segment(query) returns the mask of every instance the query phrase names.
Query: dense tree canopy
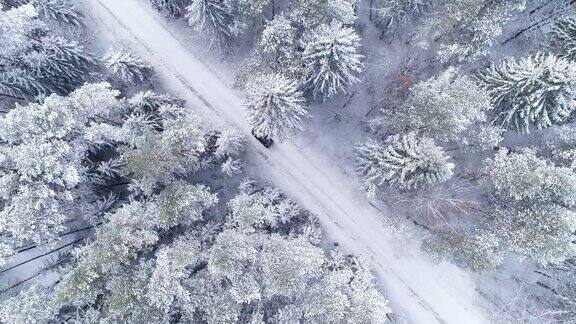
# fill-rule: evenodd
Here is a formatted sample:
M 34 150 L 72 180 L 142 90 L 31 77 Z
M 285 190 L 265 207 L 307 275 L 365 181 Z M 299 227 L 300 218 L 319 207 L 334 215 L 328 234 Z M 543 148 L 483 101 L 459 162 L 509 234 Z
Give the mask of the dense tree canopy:
M 66 94 L 75 89 L 89 79 L 90 73 L 96 66 L 96 60 L 78 43 L 53 34 L 45 23 L 38 18 L 38 10 L 31 4 L 26 4 L 9 10 L 0 12 L 0 41 L 3 45 L 0 51 L 0 62 L 2 66 L 0 73 L 0 94 L 16 98 L 34 99 L 39 96 L 47 96 L 53 93 Z
M 576 67 L 575 63 L 551 54 L 538 53 L 532 56 L 520 59 L 505 59 L 500 63 L 489 68 L 482 76 L 486 88 L 493 100 L 497 114 L 495 121 L 505 127 L 510 127 L 523 132 L 529 132 L 532 126 L 541 129 L 565 122 L 574 110 L 576 106 L 574 93 L 576 77 Z
M 453 173 L 454 164 L 449 162 L 444 150 L 436 145 L 434 141 L 427 137 L 420 137 L 413 132 L 407 134 L 390 136 L 383 144 L 372 141 L 357 147 L 357 163 L 358 173 L 363 177 L 366 187 L 371 196 L 375 193 L 377 188 L 386 183 L 399 188 L 413 188 L 449 179 Z

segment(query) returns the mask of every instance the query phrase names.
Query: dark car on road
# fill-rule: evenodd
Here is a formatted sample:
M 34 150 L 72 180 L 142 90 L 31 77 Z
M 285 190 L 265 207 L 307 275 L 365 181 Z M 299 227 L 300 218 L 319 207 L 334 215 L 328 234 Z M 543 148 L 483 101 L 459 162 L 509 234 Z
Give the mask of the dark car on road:
M 254 130 L 252 130 L 252 134 L 264 147 L 268 148 L 272 146 L 274 142 L 271 138 L 267 137 L 261 137 L 255 134 Z

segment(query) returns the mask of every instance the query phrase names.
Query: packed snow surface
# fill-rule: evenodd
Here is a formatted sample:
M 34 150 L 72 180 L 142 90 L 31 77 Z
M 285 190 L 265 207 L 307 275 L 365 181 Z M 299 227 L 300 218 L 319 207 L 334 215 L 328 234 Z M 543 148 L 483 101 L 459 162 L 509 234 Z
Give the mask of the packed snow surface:
M 303 207 L 318 215 L 327 234 L 341 245 L 345 251 L 365 256 L 371 263 L 374 271 L 390 300 L 393 310 L 409 321 L 415 323 L 484 323 L 488 320 L 475 293 L 472 281 L 465 272 L 450 264 L 435 264 L 428 257 L 418 250 L 416 242 L 400 249 L 393 239 L 390 230 L 382 221 L 389 217 L 385 208 L 374 205 L 353 185 L 354 181 L 313 147 L 300 147 L 293 142 L 278 143 L 266 150 L 251 134 L 249 125 L 245 122 L 241 98 L 207 65 L 188 48 L 171 29 L 166 21 L 149 10 L 143 0 L 86 0 L 88 8 L 102 30 L 112 35 L 153 64 L 164 87 L 191 103 L 200 114 L 216 123 L 226 123 L 243 132 L 249 140 L 249 152 L 259 169 L 259 174 L 301 203 Z

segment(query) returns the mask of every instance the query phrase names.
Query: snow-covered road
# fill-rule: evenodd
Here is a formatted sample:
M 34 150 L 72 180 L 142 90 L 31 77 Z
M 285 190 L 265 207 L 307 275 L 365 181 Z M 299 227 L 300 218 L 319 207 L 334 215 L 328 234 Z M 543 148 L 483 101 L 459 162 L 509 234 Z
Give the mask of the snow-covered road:
M 250 129 L 243 117 L 243 110 L 240 97 L 205 64 L 191 52 L 161 17 L 151 12 L 143 0 L 85 0 L 88 12 L 104 31 L 131 48 L 153 64 L 164 87 L 185 99 L 204 117 L 218 123 L 226 123 L 242 131 L 249 139 L 249 152 L 259 164 L 271 183 L 279 187 L 309 210 L 318 215 L 326 231 L 347 250 L 367 257 L 390 299 L 392 308 L 412 323 L 484 323 L 488 321 L 477 300 L 472 283 L 467 274 L 448 264 L 436 265 L 414 247 L 403 249 L 408 255 L 398 256 L 390 238 L 390 234 L 382 223 L 383 211 L 375 207 L 352 185 L 350 179 L 335 166 L 328 163 L 317 163 L 323 160 L 321 152 L 315 152 L 313 148 L 303 148 L 289 142 L 275 145 L 268 151 L 250 135 Z

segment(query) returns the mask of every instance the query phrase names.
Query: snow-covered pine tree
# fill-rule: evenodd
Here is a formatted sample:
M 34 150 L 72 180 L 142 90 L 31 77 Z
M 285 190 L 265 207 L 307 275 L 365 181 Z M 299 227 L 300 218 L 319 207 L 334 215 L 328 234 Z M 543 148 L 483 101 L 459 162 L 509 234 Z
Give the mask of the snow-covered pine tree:
M 386 320 L 387 315 L 393 311 L 389 306 L 387 301 L 383 299 L 374 282 L 374 277 L 370 270 L 370 266 L 367 260 L 361 257 L 352 256 L 347 263 L 340 265 L 340 271 L 352 270 L 353 275 L 350 281 L 351 289 L 346 293 L 350 301 L 350 308 L 347 317 L 349 323 L 379 323 Z
M 184 12 L 184 0 L 150 0 L 151 5 L 161 12 L 171 17 L 180 17 Z
M 425 137 L 419 137 L 413 132 L 403 135 L 394 135 L 387 138 L 384 144 L 373 141 L 360 145 L 357 149 L 357 171 L 363 178 L 366 189 L 369 195 L 374 196 L 379 188 L 386 183 L 399 188 L 408 189 L 447 180 L 452 176 L 454 164 L 450 163 L 443 149 L 437 146 L 432 139 Z
M 449 68 L 440 75 L 414 85 L 410 90 L 410 95 L 395 117 L 394 125 L 401 130 L 413 130 L 442 141 L 455 141 L 465 145 L 474 140 L 476 136 L 472 135 L 467 138 L 465 133 L 474 125 L 486 120 L 485 112 L 492 108 L 489 95 L 472 79 L 464 75 L 458 69 Z
M 123 171 L 132 178 L 131 188 L 137 192 L 142 192 L 149 195 L 159 186 L 171 184 L 181 175 L 200 170 L 202 159 L 207 152 L 208 141 L 210 129 L 199 117 L 190 111 L 184 111 L 174 116 L 167 114 L 158 119 L 154 119 L 153 115 L 136 113 L 131 115 L 123 125 L 123 133 L 126 137 L 126 145 L 121 146 L 121 159 L 124 164 Z
M 59 233 L 65 229 L 69 220 L 79 220 L 92 221 L 100 216 L 103 210 L 113 205 L 114 201 L 99 202 L 107 196 L 118 182 L 130 182 L 130 188 L 150 195 L 159 186 L 179 197 L 189 187 L 170 189 L 178 183 L 179 175 L 199 169 L 202 160 L 212 153 L 207 153 L 208 140 L 212 130 L 196 116 L 190 112 L 174 106 L 178 102 L 171 97 L 143 93 L 133 100 L 117 100 L 118 92 L 105 83 L 84 85 L 66 97 L 54 95 L 45 98 L 42 104 L 33 103 L 25 107 L 17 106 L 0 119 L 1 160 L 0 165 L 0 203 L 7 207 L 0 210 L 1 237 L 0 244 L 0 264 L 14 252 L 15 247 L 33 242 L 39 245 L 57 240 Z M 185 196 L 188 202 L 181 207 L 177 207 L 172 196 L 170 208 L 187 208 L 190 212 L 197 207 L 189 196 Z M 185 224 L 187 218 L 195 220 L 200 216 L 189 214 L 177 222 Z M 238 152 L 239 147 L 228 148 L 227 152 Z M 198 189 L 193 192 L 198 195 L 202 190 Z
M 522 132 L 529 132 L 531 126 L 541 129 L 565 122 L 576 108 L 576 63 L 567 60 L 551 54 L 538 54 L 520 59 L 504 59 L 499 65 L 494 65 L 482 74 L 481 78 L 494 103 L 497 115 L 493 121 L 505 127 L 510 127 Z
M 331 258 L 325 263 L 325 267 L 330 269 L 315 283 L 308 286 L 306 292 L 292 303 L 280 308 L 272 321 L 282 323 L 295 323 L 299 322 L 310 323 L 338 323 L 342 322 L 353 323 L 379 323 L 386 320 L 387 315 L 391 310 L 386 301 L 382 299 L 374 285 L 372 275 L 369 270 L 369 265 L 364 259 L 353 257 L 344 257 L 337 251 L 330 251 L 336 255 L 340 255 L 342 259 L 336 260 Z
M 41 82 L 47 88 L 51 91 L 63 95 L 69 93 L 82 85 L 89 79 L 90 73 L 96 69 L 97 64 L 96 59 L 75 41 L 70 41 L 58 36 L 48 36 L 41 39 L 40 47 L 42 51 L 28 54 L 23 57 L 25 64 L 25 68 L 30 71 L 33 77 Z
M 211 46 L 225 47 L 232 34 L 233 17 L 230 9 L 227 3 L 223 0 L 193 0 L 191 4 L 187 8 L 187 17 L 189 25 L 191 26 L 200 32 L 206 32 L 211 40 Z
M 310 280 L 320 275 L 322 266 L 324 261 L 324 257 L 322 249 L 313 245 L 301 237 L 292 239 L 287 239 L 277 234 L 271 234 L 261 247 L 261 258 L 260 263 L 262 271 L 263 283 L 265 289 L 264 294 L 270 297 L 276 295 L 290 297 L 303 294 Z
M 571 60 L 576 60 L 576 16 L 569 16 L 561 19 L 556 22 L 553 28 L 552 33 L 553 39 L 558 47 L 559 53 L 560 51 L 560 56 L 565 57 Z
M 243 161 L 235 159 L 229 157 L 222 163 L 221 168 L 222 173 L 228 176 L 232 176 L 241 173 L 244 167 L 244 165 Z
M 302 57 L 306 79 L 307 87 L 311 89 L 314 96 L 325 100 L 341 92 L 347 92 L 350 86 L 358 81 L 357 74 L 361 72 L 363 65 L 362 60 L 363 56 L 358 53 L 360 38 L 351 27 L 343 27 L 340 23 L 334 22 L 329 25 L 320 25 L 304 38 L 301 42 L 305 48 Z
M 255 291 L 247 284 L 243 287 L 244 293 L 235 295 L 235 291 L 224 287 L 221 280 L 214 280 L 214 276 L 204 269 L 193 278 L 186 283 L 191 287 L 191 295 L 195 297 L 186 306 L 184 313 L 184 318 L 191 322 L 196 319 L 195 314 L 198 312 L 202 314 L 200 318 L 208 323 L 234 323 L 238 321 L 241 315 L 242 307 L 237 302 L 235 298 L 239 298 L 250 294 Z
M 216 143 L 216 149 L 214 153 L 217 157 L 221 157 L 232 156 L 238 155 L 242 150 L 244 145 L 245 138 L 243 134 L 236 130 L 232 128 L 227 128 L 218 133 Z
M 96 65 L 95 59 L 76 42 L 67 40 L 59 36 L 52 36 L 46 24 L 39 20 L 37 10 L 30 3 L 5 11 L 0 11 L 0 41 L 3 45 L 0 60 L 1 65 L 0 74 L 1 87 L 5 96 L 15 96 L 30 99 L 48 95 L 55 92 L 62 95 L 67 94 L 87 81 Z
M 493 186 L 496 196 L 505 204 L 517 202 L 527 205 L 550 203 L 556 203 L 568 207 L 576 206 L 576 174 L 569 168 L 556 166 L 543 159 L 539 158 L 533 150 L 526 150 L 519 152 L 510 152 L 506 149 L 501 149 L 493 158 L 488 160 L 487 172 L 489 183 Z
M 569 168 L 556 166 L 536 156 L 535 152 L 530 150 L 510 153 L 505 149 L 501 149 L 493 159 L 488 160 L 488 181 L 493 187 L 498 204 L 494 216 L 494 225 L 499 236 L 504 239 L 513 251 L 531 257 L 543 265 L 562 262 L 576 255 L 575 235 L 576 225 L 576 214 L 570 209 L 576 205 L 576 174 Z
M 254 132 L 257 136 L 265 138 L 273 138 L 279 140 L 283 140 L 289 138 L 297 131 L 302 129 L 302 120 L 309 116 L 302 93 L 298 88 L 298 83 L 287 78 L 279 74 L 273 74 L 257 77 L 250 81 L 246 87 L 246 100 L 245 104 L 247 111 L 247 117 Z
M 160 310 L 165 314 L 169 314 L 172 310 L 174 304 L 191 299 L 189 292 L 186 288 L 184 281 L 189 275 L 188 267 L 197 263 L 199 258 L 200 247 L 198 243 L 192 239 L 184 238 L 179 238 L 174 244 L 162 248 L 157 252 L 153 271 L 146 286 L 146 293 L 145 297 L 153 307 Z
M 273 64 L 281 67 L 285 67 L 291 63 L 296 57 L 296 28 L 292 27 L 290 20 L 284 15 L 282 14 L 277 16 L 272 20 L 267 23 L 262 33 L 260 41 L 258 45 L 258 49 L 261 53 L 270 57 Z
M 530 257 L 543 266 L 550 264 L 558 264 L 576 256 L 576 212 L 556 204 L 543 204 L 535 203 L 531 205 L 497 208 L 493 217 L 495 219 L 498 235 L 505 240 L 507 246 L 514 252 Z
M 37 9 L 39 13 L 43 18 L 56 21 L 62 23 L 69 24 L 78 27 L 82 26 L 82 15 L 76 7 L 76 5 L 73 0 L 33 0 L 32 2 Z
M 475 271 L 481 271 L 495 269 L 499 267 L 502 263 L 504 254 L 501 239 L 497 234 L 486 229 L 473 229 L 468 230 L 463 233 L 445 232 L 440 232 L 428 239 L 426 239 L 422 245 L 423 250 L 431 253 L 441 258 L 448 257 L 457 264 Z
M 3 62 L 14 57 L 19 53 L 30 49 L 30 40 L 29 35 L 44 35 L 48 32 L 48 28 L 43 22 L 38 19 L 38 13 L 35 7 L 31 3 L 6 10 L 0 10 L 0 40 L 3 45 L 0 49 Z
M 273 317 L 270 321 L 283 323 L 310 322 L 329 323 L 334 322 L 377 323 L 383 320 L 390 310 L 386 302 L 378 292 L 373 282 L 373 277 L 366 262 L 353 257 L 337 261 L 326 258 L 316 246 L 304 240 L 302 236 L 288 237 L 274 233 L 257 236 L 248 232 L 230 228 L 219 235 L 209 257 L 208 270 L 211 276 L 226 278 L 226 282 L 231 282 L 231 298 L 237 303 L 259 300 L 265 310 L 269 309 L 270 301 L 281 296 L 292 297 L 288 303 L 283 303 L 267 316 Z M 205 294 L 202 289 L 198 289 L 198 294 Z M 209 303 L 202 308 L 214 306 Z M 260 236 L 260 242 L 254 240 Z
M 150 81 L 154 73 L 150 64 L 131 52 L 124 50 L 125 49 L 110 47 L 103 58 L 104 63 L 108 70 L 112 79 L 127 85 L 136 85 L 143 84 Z
M 211 192 L 209 188 L 203 185 L 191 185 L 180 179 L 169 184 L 155 197 L 156 203 L 159 208 L 159 218 L 156 223 L 159 228 L 166 229 L 181 225 L 185 226 L 189 226 L 203 219 L 205 211 L 217 204 L 218 200 L 217 196 Z
M 285 223 L 298 216 L 301 212 L 300 207 L 292 200 L 285 197 L 279 189 L 271 187 L 259 188 L 251 181 L 246 180 L 241 184 L 239 193 L 228 204 L 231 211 L 230 222 L 234 223 L 239 229 L 256 228 L 263 228 L 267 227 L 274 228 L 278 228 L 280 224 Z

